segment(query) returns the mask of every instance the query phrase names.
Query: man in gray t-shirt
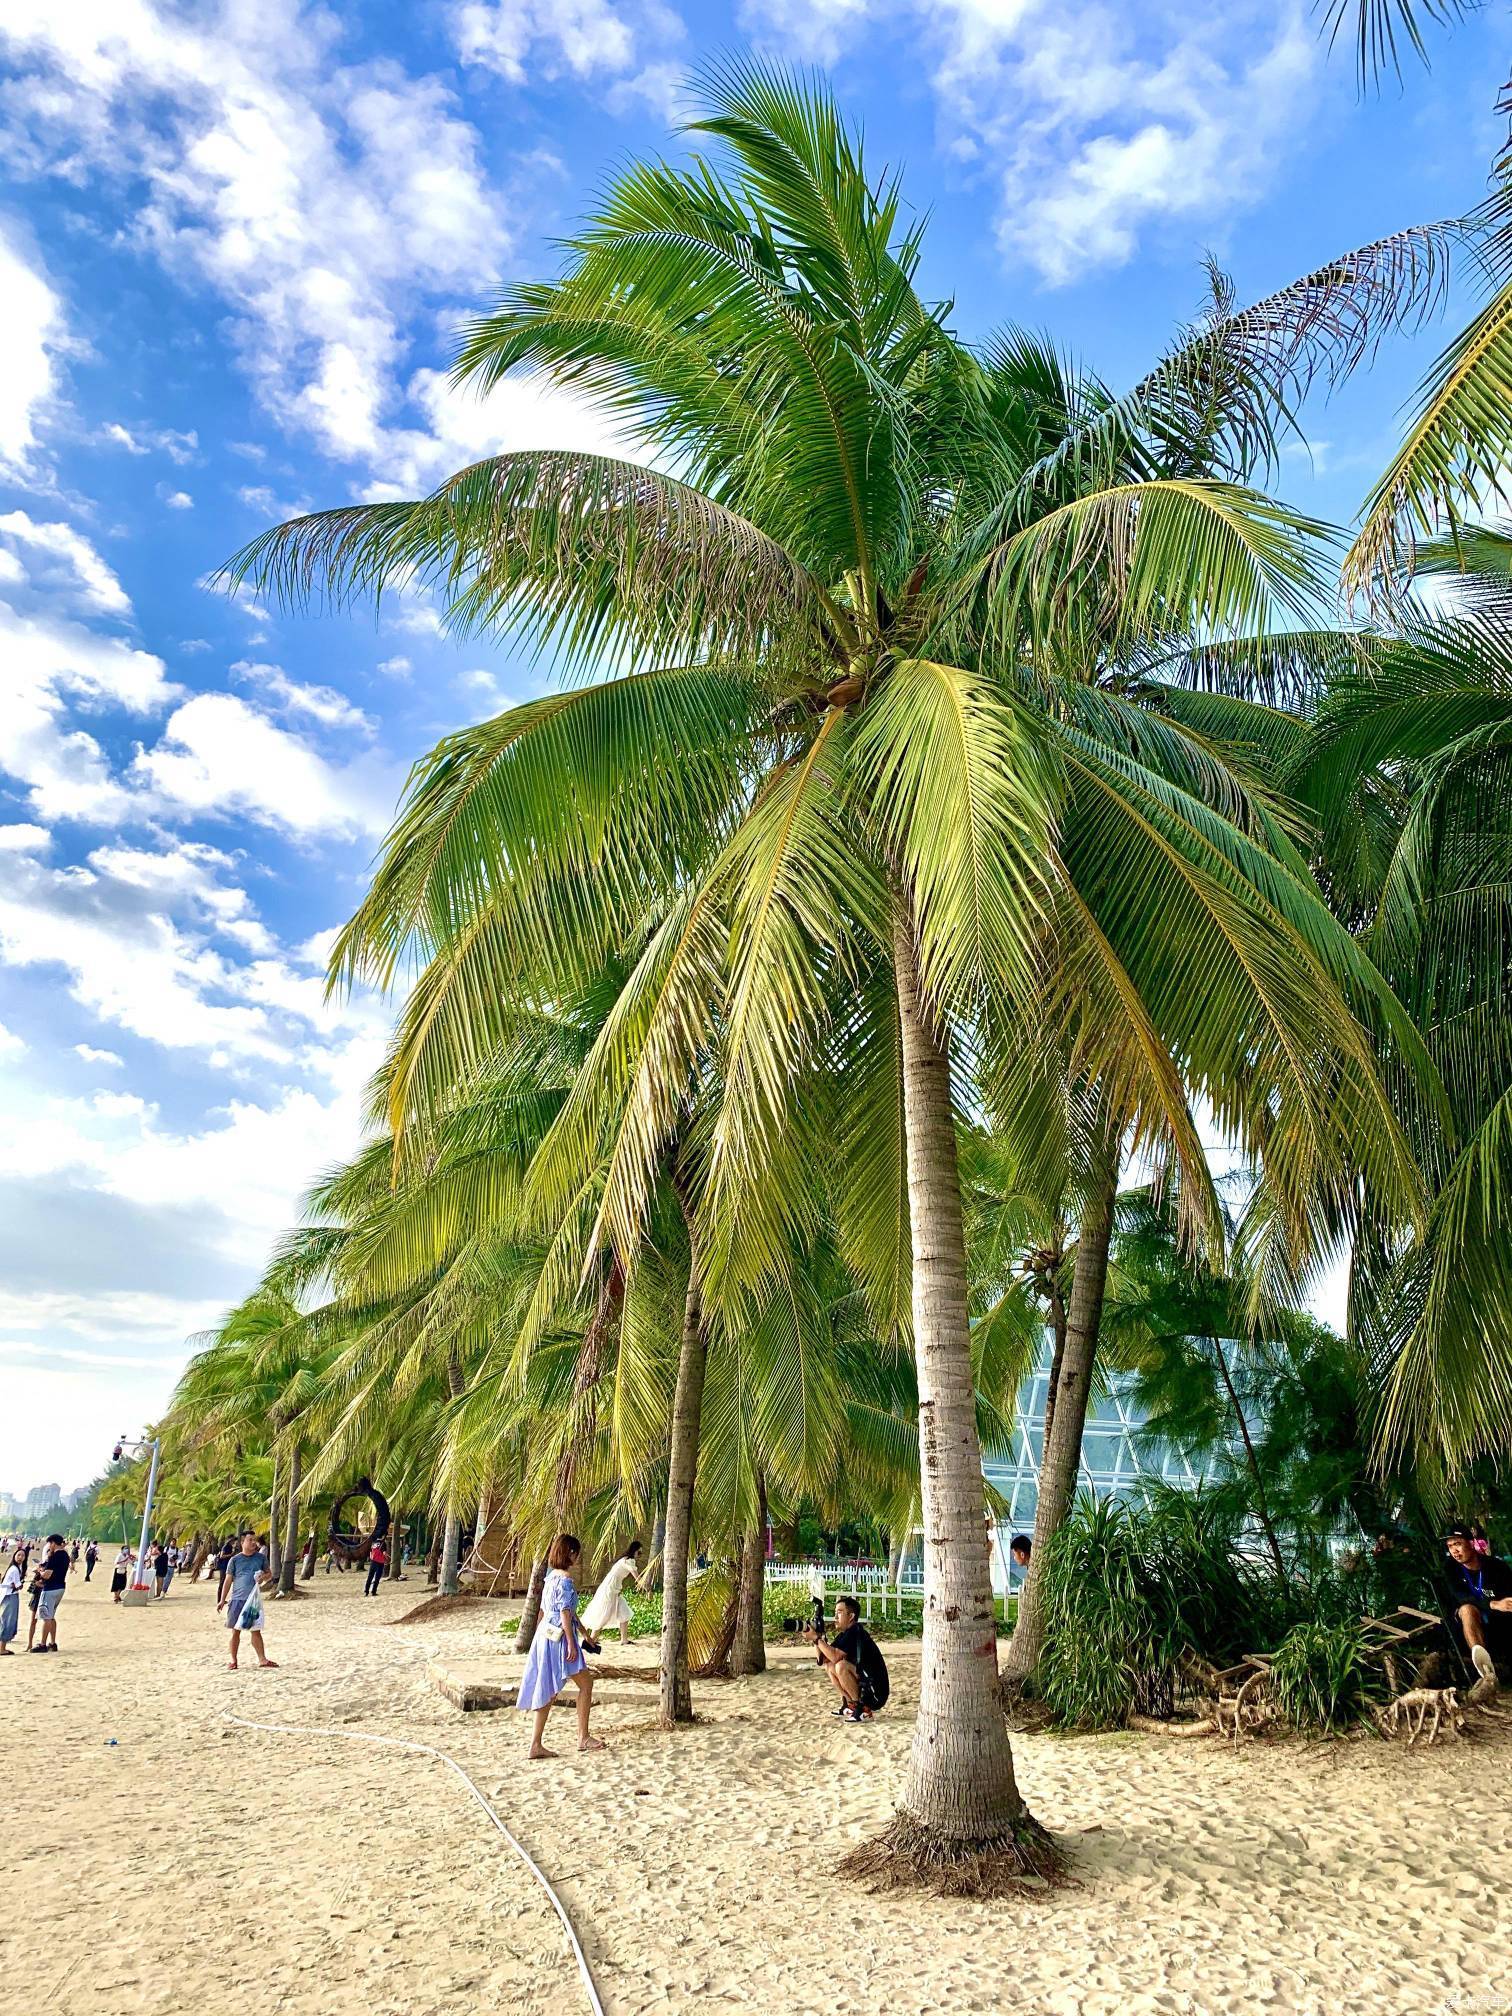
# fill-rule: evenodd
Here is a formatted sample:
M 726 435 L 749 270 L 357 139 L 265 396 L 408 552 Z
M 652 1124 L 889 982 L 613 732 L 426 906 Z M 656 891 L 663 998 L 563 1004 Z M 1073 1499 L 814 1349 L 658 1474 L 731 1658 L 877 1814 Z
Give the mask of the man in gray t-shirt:
M 232 1670 L 237 1670 L 243 1610 L 252 1596 L 271 1582 L 267 1556 L 262 1550 L 255 1533 L 249 1532 L 242 1536 L 239 1551 L 229 1558 L 220 1584 L 217 1607 L 226 1611 L 226 1622 L 231 1632 L 229 1665 Z M 261 1667 L 272 1667 L 278 1664 L 266 1656 L 261 1628 L 261 1594 L 253 1610 L 258 1622 L 249 1628 L 248 1635 Z

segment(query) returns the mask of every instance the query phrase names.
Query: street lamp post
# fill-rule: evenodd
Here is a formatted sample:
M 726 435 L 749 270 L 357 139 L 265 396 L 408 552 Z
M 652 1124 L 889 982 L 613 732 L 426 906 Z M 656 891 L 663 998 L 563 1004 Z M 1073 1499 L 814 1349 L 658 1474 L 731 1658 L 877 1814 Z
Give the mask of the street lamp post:
M 113 1460 L 118 1460 L 123 1452 L 128 1449 L 139 1452 L 150 1447 L 152 1451 L 136 1567 L 129 1593 L 134 1595 L 139 1591 L 145 1596 L 151 1593 L 145 1575 L 152 1509 L 158 1473 L 162 1441 L 156 1436 L 149 1441 L 122 1437 L 113 1451 Z

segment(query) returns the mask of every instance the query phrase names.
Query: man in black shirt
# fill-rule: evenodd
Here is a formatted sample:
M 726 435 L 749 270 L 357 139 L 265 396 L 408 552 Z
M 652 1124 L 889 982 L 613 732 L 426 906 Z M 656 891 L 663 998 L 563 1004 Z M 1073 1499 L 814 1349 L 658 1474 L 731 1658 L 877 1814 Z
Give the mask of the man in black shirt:
M 1448 1572 L 1458 1621 L 1471 1661 L 1481 1679 L 1497 1683 L 1494 1653 L 1512 1657 L 1512 1567 L 1498 1558 L 1479 1551 L 1469 1526 L 1455 1525 L 1444 1536 L 1449 1560 Z
M 39 1652 L 57 1652 L 57 1635 L 56 1614 L 64 1593 L 68 1573 L 71 1565 L 69 1551 L 61 1535 L 50 1535 L 47 1542 L 47 1552 L 37 1577 L 40 1583 L 38 1613 L 42 1628 L 40 1641 L 30 1649 Z
M 861 1623 L 855 1598 L 843 1594 L 835 1599 L 836 1635 L 831 1644 L 809 1631 L 816 1644 L 818 1658 L 842 1697 L 841 1707 L 834 1711 L 840 1718 L 857 1722 L 868 1720 L 888 1702 L 890 1683 L 885 1661 L 874 1639 Z

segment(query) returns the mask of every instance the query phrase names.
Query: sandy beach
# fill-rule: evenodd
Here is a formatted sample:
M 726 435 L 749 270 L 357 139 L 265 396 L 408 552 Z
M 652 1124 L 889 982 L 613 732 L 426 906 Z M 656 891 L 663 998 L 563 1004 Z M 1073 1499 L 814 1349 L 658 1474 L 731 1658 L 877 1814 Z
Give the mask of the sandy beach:
M 832 1873 L 840 1853 L 883 1823 L 906 1755 L 918 1648 L 889 1646 L 894 1706 L 875 1728 L 841 1727 L 820 1676 L 787 1651 L 763 1678 L 696 1689 L 700 1726 L 671 1737 L 652 1728 L 650 1698 L 605 1701 L 595 1723 L 609 1750 L 579 1758 L 566 1715 L 553 1730 L 559 1762 L 526 1764 L 524 1719 L 509 1711 L 462 1716 L 434 1690 L 431 1661 L 502 1656 L 497 1604 L 394 1627 L 425 1592 L 416 1576 L 365 1602 L 356 1576 L 316 1578 L 312 1599 L 272 1609 L 269 1648 L 282 1670 L 230 1672 L 210 1590 L 180 1584 L 148 1611 L 115 1608 L 100 1576 L 72 1583 L 59 1616 L 61 1655 L 0 1664 L 10 1768 L 0 1862 L 7 1908 L 5 1984 L 23 2008 L 82 2016 L 174 2016 L 241 2004 L 275 2016 L 430 2016 L 435 2012 L 582 2010 L 578 1977 L 546 1899 L 451 1773 L 434 1760 L 341 1741 L 251 1733 L 227 1725 L 225 1714 L 409 1737 L 444 1748 L 469 1771 L 561 1891 L 612 2016 L 652 2010 L 1015 2011 L 1094 2016 L 1223 2012 L 1460 2012 L 1512 2005 L 1512 1969 L 1499 1894 L 1512 1849 L 1512 1742 L 1502 1733 L 1410 1755 L 1379 1742 L 1223 1746 L 1135 1736 L 1017 1740 L 1021 1780 L 1034 1809 L 1070 1849 L 1074 1881 L 1061 1891 L 994 1906 L 867 1895 Z

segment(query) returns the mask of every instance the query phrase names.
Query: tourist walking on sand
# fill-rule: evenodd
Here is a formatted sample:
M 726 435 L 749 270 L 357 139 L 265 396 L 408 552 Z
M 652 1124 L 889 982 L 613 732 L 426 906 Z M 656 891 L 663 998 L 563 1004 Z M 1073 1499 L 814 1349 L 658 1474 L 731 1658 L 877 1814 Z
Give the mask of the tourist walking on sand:
M 266 1656 L 262 1632 L 264 1613 L 262 1591 L 273 1580 L 268 1571 L 268 1557 L 262 1550 L 255 1533 L 249 1532 L 242 1536 L 240 1551 L 231 1556 L 219 1588 L 217 1608 L 226 1612 L 226 1623 L 231 1632 L 229 1670 L 238 1670 L 239 1647 L 243 1630 L 247 1632 L 260 1667 L 271 1668 L 278 1664 Z
M 41 1624 L 41 1641 L 28 1649 L 38 1652 L 57 1652 L 57 1611 L 65 1593 L 66 1581 L 71 1565 L 69 1551 L 61 1535 L 49 1535 L 47 1543 L 47 1553 L 39 1571 L 40 1582 L 38 1612 Z
M 543 1740 L 551 1707 L 569 1676 L 578 1688 L 577 1715 L 580 1752 L 603 1750 L 603 1743 L 589 1735 L 593 1677 L 587 1668 L 577 1610 L 577 1594 L 570 1572 L 582 1553 L 577 1537 L 563 1532 L 554 1539 L 547 1554 L 548 1570 L 542 1592 L 539 1621 L 522 1676 L 517 1704 L 521 1711 L 534 1712 L 534 1723 L 528 1756 L 532 1761 L 550 1757 Z
M 610 1567 L 596 1589 L 583 1614 L 583 1628 L 590 1638 L 597 1639 L 608 1629 L 618 1628 L 622 1646 L 631 1645 L 632 1612 L 624 1592 L 626 1584 L 636 1579 L 641 1543 L 634 1541 Z
M 118 1604 L 122 1601 L 123 1593 L 127 1587 L 135 1557 L 131 1544 L 123 1542 L 113 1565 L 112 1576 L 112 1591 L 113 1601 Z
M 19 1630 L 20 1596 L 25 1574 L 24 1554 L 17 1549 L 0 1580 L 0 1656 L 13 1656 L 10 1647 Z
M 370 1549 L 363 1595 L 371 1597 L 378 1594 L 388 1564 L 389 1556 L 383 1541 L 375 1538 Z
M 91 1580 L 93 1571 L 97 1561 L 99 1550 L 97 1544 L 91 1539 L 88 1543 L 85 1550 L 85 1583 Z

